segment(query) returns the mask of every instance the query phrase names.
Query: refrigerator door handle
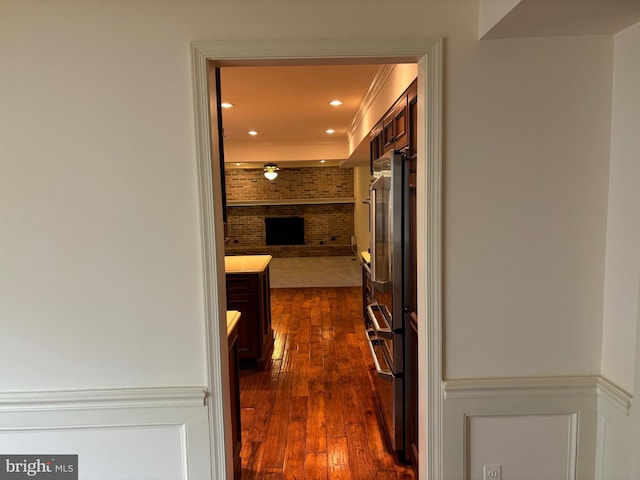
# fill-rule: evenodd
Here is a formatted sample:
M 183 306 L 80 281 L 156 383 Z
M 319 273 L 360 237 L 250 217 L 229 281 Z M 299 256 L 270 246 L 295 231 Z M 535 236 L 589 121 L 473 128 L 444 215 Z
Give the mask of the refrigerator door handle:
M 373 343 L 380 344 L 380 341 L 373 330 L 368 329 L 365 333 L 367 341 L 372 357 L 375 369 L 378 376 L 387 378 L 392 379 L 394 376 L 390 368 L 384 369 L 383 370 L 377 357 Z M 385 363 L 387 363 L 386 360 L 385 358 Z
M 363 263 L 363 267 L 367 273 L 370 279 L 371 275 L 371 269 L 369 265 L 365 263 Z
M 367 305 L 367 314 L 374 328 L 376 335 L 384 338 L 393 339 L 393 332 L 390 326 L 383 327 L 379 324 L 378 320 L 373 310 L 374 308 L 381 312 L 381 307 L 376 304 Z
M 371 258 L 370 267 L 370 273 L 372 281 L 375 281 L 377 276 L 376 275 L 377 271 L 376 266 L 376 253 L 377 255 L 376 248 L 377 248 L 375 234 L 377 230 L 376 225 L 376 190 L 371 187 L 370 194 L 369 215 L 370 231 L 373 236 L 370 243 L 370 254 Z

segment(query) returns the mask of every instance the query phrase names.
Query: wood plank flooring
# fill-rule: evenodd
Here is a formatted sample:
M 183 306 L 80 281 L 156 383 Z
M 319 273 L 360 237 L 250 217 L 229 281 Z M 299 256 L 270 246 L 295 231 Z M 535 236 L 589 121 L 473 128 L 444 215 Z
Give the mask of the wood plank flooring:
M 378 421 L 372 384 L 369 373 L 373 368 L 365 338 L 362 316 L 361 287 L 271 289 L 272 320 L 275 336 L 275 343 L 271 367 L 262 372 L 247 370 L 241 371 L 242 468 L 243 480 L 283 480 L 287 479 L 326 480 L 414 480 L 410 466 L 397 464 L 387 450 Z

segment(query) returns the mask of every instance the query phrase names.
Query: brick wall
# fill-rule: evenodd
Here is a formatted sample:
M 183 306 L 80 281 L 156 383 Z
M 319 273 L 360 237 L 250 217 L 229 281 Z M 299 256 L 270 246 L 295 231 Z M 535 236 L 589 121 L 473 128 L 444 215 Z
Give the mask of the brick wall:
M 323 204 L 227 206 L 228 237 L 230 239 L 226 246 L 226 254 L 270 254 L 274 256 L 302 256 L 351 255 L 351 237 L 354 233 L 354 203 L 329 203 Z M 353 168 L 322 167 L 317 168 L 283 169 L 274 181 L 265 180 L 261 169 L 253 170 L 227 169 L 225 173 L 227 194 L 227 201 L 259 200 L 322 199 L 354 197 Z M 266 246 L 264 217 L 286 217 L 299 216 L 304 218 L 305 238 L 305 245 Z

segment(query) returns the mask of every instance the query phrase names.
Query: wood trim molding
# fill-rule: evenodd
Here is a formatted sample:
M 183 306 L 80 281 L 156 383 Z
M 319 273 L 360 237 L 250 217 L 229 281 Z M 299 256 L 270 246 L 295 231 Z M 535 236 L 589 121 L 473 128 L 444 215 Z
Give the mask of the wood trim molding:
M 295 199 L 276 199 L 254 200 L 237 200 L 227 201 L 227 206 L 232 207 L 254 206 L 271 205 L 309 205 L 332 204 L 351 204 L 355 203 L 355 197 L 336 197 L 334 198 L 317 198 Z
M 417 217 L 417 244 L 426 247 L 417 251 L 417 263 L 418 311 L 426 328 L 419 328 L 418 341 L 419 345 L 418 364 L 419 377 L 418 382 L 419 397 L 428 410 L 419 412 L 419 470 L 426 479 L 444 479 L 443 416 L 443 393 L 441 384 L 443 377 L 442 340 L 443 336 L 442 315 L 442 172 L 443 155 L 442 134 L 443 85 L 443 39 L 438 39 L 418 63 L 418 135 L 417 150 L 418 158 L 416 176 L 417 211 L 425 212 L 425 218 Z
M 353 137 L 355 132 L 357 132 L 371 106 L 380 92 L 383 88 L 387 80 L 393 71 L 395 66 L 391 64 L 385 64 L 387 65 L 382 65 L 377 69 L 369 87 L 359 106 L 348 133 L 348 137 Z
M 197 161 L 198 173 L 203 272 L 203 294 L 205 318 L 205 343 L 208 390 L 216 393 L 208 403 L 209 423 L 211 474 L 210 478 L 220 479 L 227 478 L 227 471 L 233 472 L 231 453 L 226 451 L 225 445 L 231 444 L 231 432 L 228 375 L 223 375 L 223 371 L 227 369 L 226 356 L 222 354 L 224 344 L 226 348 L 226 332 L 222 333 L 223 318 L 226 318 L 226 302 L 224 286 L 224 251 L 222 199 L 220 188 L 213 188 L 212 179 L 221 177 L 219 154 L 218 149 L 211 150 L 211 145 L 218 145 L 218 129 L 211 129 L 209 106 L 210 102 L 208 75 L 208 59 L 212 58 L 206 48 L 193 44 L 191 48 Z
M 443 386 L 445 400 L 496 397 L 523 397 L 576 395 L 595 395 L 598 380 L 597 376 L 579 376 L 575 377 L 528 377 L 506 378 L 463 379 L 444 381 Z
M 202 407 L 206 406 L 207 390 L 203 387 L 152 387 L 146 388 L 108 389 L 53 391 L 7 392 L 0 393 L 0 412 L 73 410 L 77 409 L 88 410 L 119 408 L 176 407 L 198 406 Z
M 212 129 L 208 117 L 207 60 L 219 66 L 242 65 L 320 65 L 369 63 L 373 60 L 378 63 L 418 62 L 419 114 L 418 154 L 423 160 L 418 166 L 419 185 L 418 210 L 426 213 L 418 222 L 418 242 L 426 247 L 418 259 L 419 306 L 425 314 L 426 329 L 420 329 L 419 394 L 426 406 L 419 419 L 421 476 L 427 480 L 442 478 L 442 412 L 441 257 L 441 213 L 443 42 L 442 38 L 388 36 L 390 37 L 314 39 L 310 38 L 278 40 L 268 39 L 219 39 L 192 43 L 192 52 L 198 173 L 199 178 L 203 251 L 203 266 L 209 391 L 211 391 L 210 415 L 212 478 L 227 478 L 226 473 L 231 467 L 230 456 L 225 452 L 223 424 L 227 430 L 229 406 L 224 394 L 229 385 L 223 381 L 222 368 L 227 366 L 222 354 L 220 319 L 226 304 L 224 297 L 224 270 L 218 267 L 223 264 L 222 205 L 218 189 L 214 189 L 211 180 L 220 176 L 216 151 L 210 151 L 211 140 L 216 145 L 216 129 Z
M 597 388 L 599 405 L 597 409 L 601 410 L 600 400 L 605 400 L 618 408 L 628 416 L 629 416 L 632 403 L 633 396 L 629 393 L 604 377 L 600 375 L 597 379 L 597 383 L 596 388 Z
M 444 398 L 448 400 L 459 399 L 470 399 L 506 397 L 556 397 L 573 395 L 596 396 L 599 402 L 605 400 L 616 406 L 629 416 L 632 403 L 633 396 L 603 376 L 555 376 L 553 377 L 528 377 L 506 378 L 464 379 L 449 380 L 442 383 Z

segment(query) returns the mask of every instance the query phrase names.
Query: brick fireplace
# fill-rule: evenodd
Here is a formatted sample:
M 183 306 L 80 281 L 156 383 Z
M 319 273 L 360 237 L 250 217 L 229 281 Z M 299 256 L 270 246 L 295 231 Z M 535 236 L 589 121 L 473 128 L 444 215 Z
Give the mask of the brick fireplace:
M 255 170 L 227 169 L 225 173 L 227 196 L 227 212 L 228 240 L 225 250 L 227 254 L 270 254 L 274 257 L 352 255 L 351 240 L 354 233 L 354 200 L 353 169 L 334 167 L 283 169 L 274 181 L 266 180 L 259 168 Z M 265 222 L 266 218 L 275 219 L 301 218 L 304 227 L 302 244 L 291 244 L 267 245 Z

